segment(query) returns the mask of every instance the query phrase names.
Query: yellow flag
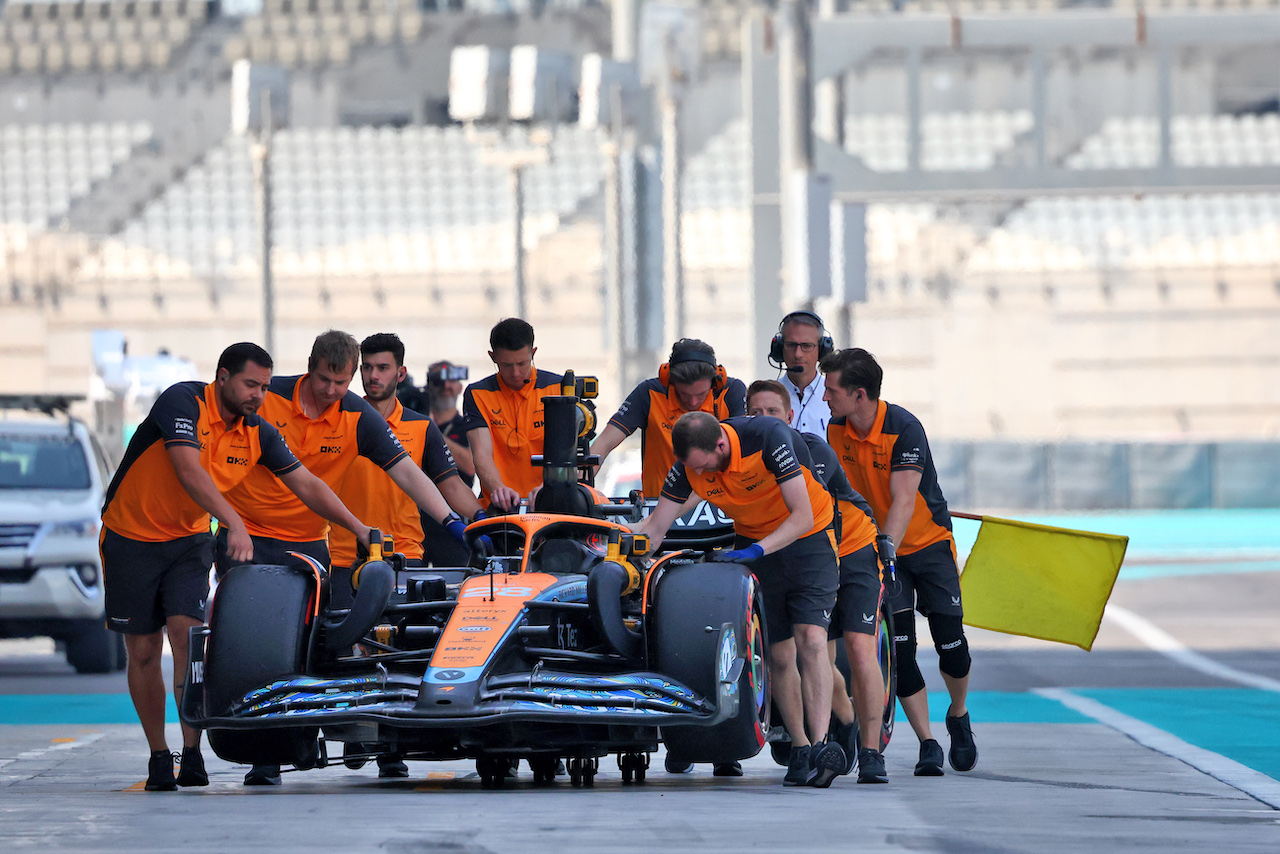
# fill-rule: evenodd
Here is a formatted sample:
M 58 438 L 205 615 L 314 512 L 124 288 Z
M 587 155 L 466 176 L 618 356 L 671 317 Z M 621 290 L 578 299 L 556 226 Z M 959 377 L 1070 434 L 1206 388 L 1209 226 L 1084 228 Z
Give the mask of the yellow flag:
M 985 516 L 961 577 L 965 624 L 980 628 L 1071 644 L 1089 651 L 1096 637 L 1104 609 L 1119 573 L 1129 537 L 1073 530 Z

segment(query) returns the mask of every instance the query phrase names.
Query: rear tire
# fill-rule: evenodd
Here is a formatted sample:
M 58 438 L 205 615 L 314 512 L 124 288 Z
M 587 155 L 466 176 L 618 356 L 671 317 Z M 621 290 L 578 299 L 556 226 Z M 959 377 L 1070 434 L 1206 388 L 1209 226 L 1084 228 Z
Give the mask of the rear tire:
M 879 748 L 882 753 L 887 748 L 893 733 L 897 701 L 896 688 L 896 654 L 893 639 L 893 617 L 887 603 L 882 603 L 880 619 L 877 629 L 877 655 L 885 689 L 885 702 L 881 723 Z
M 205 659 L 205 699 L 208 715 L 215 717 L 230 714 L 231 706 L 248 692 L 280 678 L 298 675 L 304 671 L 309 633 L 308 607 L 315 586 L 312 578 L 301 571 L 283 566 L 245 565 L 232 568 L 220 582 L 213 608 Z M 233 762 L 258 765 L 299 764 L 314 756 L 318 729 L 311 727 L 241 730 L 211 729 L 208 734 L 210 746 L 220 758 Z
M 103 620 L 87 620 L 82 622 L 74 632 L 66 636 L 65 645 L 67 662 L 80 674 L 108 674 L 124 669 L 127 661 L 123 634 L 107 629 Z
M 753 757 L 762 749 L 769 726 L 767 655 L 762 596 L 749 568 L 732 564 L 696 564 L 668 569 L 656 585 L 656 600 L 650 611 L 650 636 L 657 670 L 713 701 L 717 695 L 717 668 L 720 627 L 727 622 L 734 627 L 737 652 L 746 661 L 738 680 L 739 708 L 736 717 L 711 727 L 695 726 L 662 727 L 662 739 L 670 755 L 689 762 L 727 763 Z

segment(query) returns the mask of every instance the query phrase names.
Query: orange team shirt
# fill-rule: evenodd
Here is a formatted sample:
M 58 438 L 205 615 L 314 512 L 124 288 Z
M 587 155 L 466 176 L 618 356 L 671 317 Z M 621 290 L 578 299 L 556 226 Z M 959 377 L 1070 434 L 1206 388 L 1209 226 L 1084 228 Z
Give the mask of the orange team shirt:
M 815 534 L 831 525 L 834 515 L 833 499 L 813 472 L 810 454 L 801 436 L 785 422 L 770 416 L 733 417 L 721 422 L 729 441 L 731 456 L 724 472 L 689 473 L 678 460 L 668 473 L 660 494 L 681 504 L 695 493 L 720 509 L 734 521 L 735 534 L 756 541 L 772 533 L 790 515 L 779 485 L 795 477 L 803 477 L 814 516 L 814 524 L 804 536 Z
M 542 469 L 531 464 L 531 456 L 543 454 L 544 443 L 544 409 L 542 397 L 560 394 L 562 375 L 536 370 L 533 380 L 517 390 L 509 389 L 496 373 L 468 386 L 463 395 L 464 431 L 485 427 L 489 430 L 492 441 L 494 463 L 504 484 L 524 497 L 542 483 Z M 487 507 L 491 501 L 488 491 L 482 487 L 481 504 Z
M 639 383 L 608 422 L 628 436 L 637 429 L 641 429 L 642 453 L 642 491 L 647 496 L 657 496 L 661 491 L 665 477 L 676 461 L 671 438 L 672 427 L 682 414 L 686 413 L 673 392 L 656 377 Z M 714 414 L 718 420 L 746 415 L 746 389 L 741 380 L 729 378 L 722 389 L 712 388 L 700 410 Z
M 424 533 L 419 509 L 412 499 L 397 486 L 384 471 L 365 458 L 357 458 L 343 478 L 336 494 L 357 518 L 391 536 L 395 550 L 410 559 L 422 559 Z M 397 400 L 387 423 L 411 459 L 438 485 L 458 474 L 454 460 L 438 427 L 428 416 L 407 409 Z M 335 526 L 330 532 L 329 545 L 332 566 L 352 566 L 356 558 L 356 539 L 354 533 Z
M 862 495 L 852 488 L 835 452 L 825 440 L 813 433 L 801 433 L 810 454 L 814 473 L 835 499 L 841 528 L 838 555 L 842 558 L 876 542 L 878 531 L 872 509 Z
M 918 470 L 922 476 L 911 517 L 903 541 L 895 546 L 899 555 L 911 554 L 937 542 L 950 541 L 953 554 L 955 549 L 948 506 L 939 486 L 936 472 L 923 427 L 917 418 L 899 406 L 881 400 L 872 428 L 865 439 L 860 439 L 845 417 L 835 418 L 828 424 L 828 439 L 853 487 L 867 499 L 879 524 L 883 526 L 891 504 L 890 479 L 892 472 L 900 470 Z
M 273 378 L 259 414 L 278 428 L 303 465 L 332 489 L 336 489 L 350 466 L 360 456 L 366 456 L 385 471 L 405 457 L 405 452 L 381 416 L 361 397 L 350 391 L 313 420 L 304 414 L 298 398 L 304 375 Z M 254 472 L 226 495 L 228 500 L 242 516 L 251 535 L 293 542 L 309 542 L 325 538 L 329 522 L 314 513 L 276 478 Z
M 273 480 L 300 465 L 276 429 L 256 415 L 244 417 L 229 429 L 218 410 L 216 386 L 197 382 L 181 382 L 163 392 L 133 436 L 106 493 L 102 517 L 104 526 L 126 538 L 147 542 L 165 542 L 210 531 L 210 515 L 193 500 L 178 479 L 167 450 L 168 446 L 189 446 L 199 449 L 201 466 L 210 474 L 215 486 L 224 494 L 254 470 Z

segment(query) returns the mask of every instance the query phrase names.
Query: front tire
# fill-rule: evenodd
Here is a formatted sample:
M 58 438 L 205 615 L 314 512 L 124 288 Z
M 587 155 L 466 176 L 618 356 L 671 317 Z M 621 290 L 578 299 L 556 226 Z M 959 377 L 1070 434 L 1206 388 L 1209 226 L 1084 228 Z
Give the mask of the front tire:
M 248 692 L 278 679 L 304 673 L 310 625 L 308 608 L 315 586 L 312 576 L 287 566 L 245 565 L 232 568 L 219 584 L 212 612 L 205 661 L 205 698 L 207 714 L 212 717 L 229 715 L 233 706 Z M 219 757 L 228 761 L 254 765 L 305 764 L 314 755 L 318 729 L 311 727 L 248 730 L 211 729 L 208 734 L 210 746 Z
M 688 762 L 726 763 L 754 757 L 763 747 L 769 726 L 767 651 L 762 595 L 748 567 L 731 564 L 696 564 L 668 569 L 656 586 L 656 600 L 651 609 L 650 636 L 657 670 L 713 701 L 716 697 L 719 630 L 726 622 L 734 627 L 737 653 L 746 661 L 737 682 L 739 706 L 737 716 L 713 726 L 662 726 L 662 738 L 669 754 Z

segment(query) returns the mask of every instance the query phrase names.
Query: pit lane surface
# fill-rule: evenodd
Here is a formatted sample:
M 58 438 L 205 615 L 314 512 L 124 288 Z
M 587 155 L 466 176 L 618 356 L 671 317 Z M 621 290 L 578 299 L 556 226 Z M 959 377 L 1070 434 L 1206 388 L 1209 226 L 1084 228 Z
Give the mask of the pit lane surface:
M 146 747 L 124 692 L 124 677 L 76 677 L 45 642 L 0 642 L 0 851 L 241 851 L 255 845 L 283 851 L 495 852 L 684 850 L 1023 852 L 1139 851 L 1274 852 L 1280 849 L 1280 625 L 1280 574 L 1262 557 L 1257 566 L 1210 559 L 1209 571 L 1187 572 L 1187 561 L 1136 560 L 1122 575 L 1093 652 L 974 630 L 973 719 L 981 754 L 975 771 L 933 779 L 912 777 L 916 741 L 902 722 L 887 753 L 889 786 L 859 786 L 842 777 L 828 790 L 786 789 L 767 754 L 746 762 L 743 779 L 716 779 L 704 765 L 680 777 L 663 773 L 659 754 L 644 786 L 623 786 L 612 757 L 604 758 L 594 789 L 533 788 L 527 770 L 506 791 L 484 791 L 471 763 L 410 763 L 411 780 L 379 781 L 372 766 L 354 772 L 341 766 L 286 775 L 283 787 L 251 790 L 239 785 L 244 771 L 206 754 L 213 785 L 205 789 L 144 793 Z M 921 661 L 931 685 L 938 685 L 932 650 Z M 931 709 L 940 720 L 946 703 L 937 695 Z

